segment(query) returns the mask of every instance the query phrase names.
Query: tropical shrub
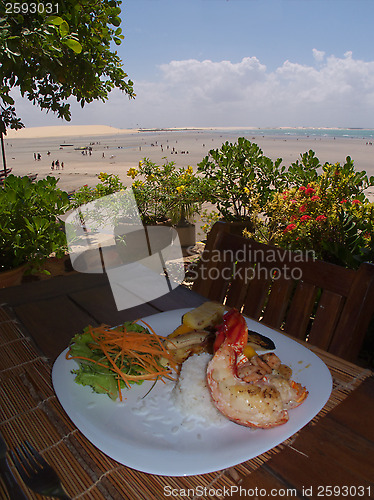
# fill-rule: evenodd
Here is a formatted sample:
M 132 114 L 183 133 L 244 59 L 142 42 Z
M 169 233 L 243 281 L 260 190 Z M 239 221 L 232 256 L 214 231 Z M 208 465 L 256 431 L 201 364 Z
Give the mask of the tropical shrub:
M 89 187 L 87 184 L 83 186 L 73 193 L 71 197 L 71 203 L 74 208 L 90 202 L 100 198 L 107 195 L 123 190 L 125 187 L 120 180 L 118 175 L 110 174 L 102 172 L 97 176 L 101 183 L 93 187 Z
M 365 172 L 356 172 L 352 160 L 348 156 L 344 165 L 327 163 L 321 167 L 322 173 L 316 173 L 320 163 L 310 151 L 309 156 L 313 161 L 304 172 L 300 170 L 295 176 L 296 165 L 289 169 L 288 185 L 294 185 L 276 194 L 262 209 L 262 214 L 257 214 L 255 229 L 247 235 L 259 240 L 292 249 L 313 250 L 318 258 L 355 268 L 364 260 L 374 260 L 374 204 L 369 202 L 363 191 L 374 184 L 374 177 L 368 178 Z M 306 184 L 299 184 L 307 179 L 312 180 Z
M 199 211 L 206 197 L 209 196 L 208 183 L 199 176 L 194 173 L 192 167 L 183 167 L 177 168 L 174 162 L 165 161 L 163 165 L 159 166 L 145 157 L 144 160 L 139 162 L 138 169 L 132 168 L 128 170 L 128 175 L 134 179 L 132 187 L 142 219 L 146 223 L 154 223 L 169 220 L 173 224 L 184 223 Z
M 4 185 L 0 189 L 0 270 L 5 271 L 28 263 L 30 270 L 36 270 L 41 263 L 53 253 L 57 256 L 62 256 L 66 250 L 66 239 L 62 224 L 59 218 L 69 208 L 69 199 L 67 193 L 57 188 L 57 180 L 51 176 L 33 183 L 27 176 L 23 177 L 9 175 L 4 181 Z
M 219 221 L 220 217 L 220 214 L 215 210 L 211 210 L 205 209 L 200 212 L 201 228 L 202 232 L 207 235 L 210 231 L 215 223 Z
M 281 165 L 282 159 L 278 158 L 275 162 L 265 156 L 259 146 L 242 137 L 234 144 L 227 142 L 222 145 L 220 149 L 212 150 L 198 165 L 198 170 L 204 178 L 210 181 L 210 199 L 205 200 L 215 204 L 219 213 L 226 221 L 241 220 L 248 220 L 264 206 L 272 198 L 274 194 L 286 186 L 285 167 Z

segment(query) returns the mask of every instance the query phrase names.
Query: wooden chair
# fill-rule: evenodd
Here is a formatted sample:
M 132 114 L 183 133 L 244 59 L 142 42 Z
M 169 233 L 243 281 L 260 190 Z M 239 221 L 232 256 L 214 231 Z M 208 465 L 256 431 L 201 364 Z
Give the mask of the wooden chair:
M 349 361 L 355 361 L 357 357 L 370 321 L 374 313 L 374 264 L 363 263 L 357 271 L 314 259 L 312 251 L 304 254 L 262 244 L 230 232 L 230 223 L 216 223 L 209 237 L 198 268 L 198 276 L 193 285 L 193 290 L 208 298 L 238 309 L 246 315 L 271 327 L 282 330 L 289 335 L 308 342 Z

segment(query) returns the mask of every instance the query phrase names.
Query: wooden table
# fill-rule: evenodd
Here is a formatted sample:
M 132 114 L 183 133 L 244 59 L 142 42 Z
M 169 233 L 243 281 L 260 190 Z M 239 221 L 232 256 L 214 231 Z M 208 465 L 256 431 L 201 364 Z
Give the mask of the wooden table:
M 72 336 L 88 324 L 97 325 L 101 323 L 116 325 L 123 321 L 182 307 L 194 307 L 203 302 L 203 298 L 183 287 L 150 303 L 124 311 L 116 310 L 108 282 L 105 275 L 77 274 L 0 290 L 0 430 L 11 449 L 24 439 L 29 439 L 57 470 L 73 499 L 128 499 L 199 498 L 215 499 L 230 498 L 316 498 L 329 496 L 333 498 L 368 498 L 374 495 L 374 380 L 370 371 L 342 360 L 317 349 L 312 349 L 328 366 L 333 376 L 334 386 L 330 399 L 318 415 L 298 433 L 267 453 L 229 469 L 199 476 L 185 477 L 154 476 L 133 470 L 118 463 L 97 450 L 75 427 L 59 404 L 52 388 L 50 374 L 53 361 L 67 345 Z M 3 485 L 0 480 L 0 498 L 8 498 Z M 39 497 L 24 489 L 30 499 Z

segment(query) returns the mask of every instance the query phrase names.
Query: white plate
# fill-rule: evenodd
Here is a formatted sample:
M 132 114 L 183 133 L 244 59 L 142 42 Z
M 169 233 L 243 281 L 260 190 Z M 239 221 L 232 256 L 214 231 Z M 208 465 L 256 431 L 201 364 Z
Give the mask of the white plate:
M 66 360 L 66 350 L 58 357 L 53 367 L 52 378 L 56 394 L 66 412 L 77 427 L 95 446 L 112 458 L 125 465 L 144 472 L 160 475 L 183 476 L 207 473 L 230 467 L 259 455 L 279 444 L 303 427 L 319 412 L 329 398 L 332 388 L 332 378 L 326 365 L 312 352 L 296 342 L 277 332 L 248 318 L 248 327 L 269 337 L 275 342 L 276 352 L 282 361 L 293 369 L 293 379 L 305 386 L 309 392 L 308 398 L 301 406 L 289 412 L 290 418 L 286 424 L 267 430 L 247 428 L 228 421 L 223 426 L 206 428 L 203 423 L 195 422 L 190 431 L 180 427 L 184 417 L 167 402 L 151 409 L 152 419 L 144 417 L 132 409 L 139 404 L 139 399 L 147 393 L 151 383 L 135 386 L 126 393 L 124 402 L 114 402 L 106 396 L 93 393 L 90 387 L 84 387 L 75 383 L 71 371 L 77 367 L 75 360 Z M 143 318 L 161 335 L 168 335 L 180 324 L 182 315 L 190 309 L 179 309 Z M 158 382 L 150 394 L 143 401 L 144 407 L 155 398 L 161 397 L 166 388 L 162 382 Z

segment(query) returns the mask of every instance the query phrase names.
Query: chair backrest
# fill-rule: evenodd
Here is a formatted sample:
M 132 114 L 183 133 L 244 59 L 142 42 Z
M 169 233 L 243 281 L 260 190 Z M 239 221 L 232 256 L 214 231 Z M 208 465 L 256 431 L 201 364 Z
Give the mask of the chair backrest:
M 314 252 L 291 251 L 263 244 L 236 234 L 232 234 L 228 223 L 217 223 L 209 238 L 200 262 L 193 290 L 208 298 L 238 309 L 246 315 L 299 339 L 306 340 L 312 344 L 347 360 L 355 361 L 357 357 L 369 324 L 374 312 L 374 264 L 363 263 L 357 271 L 314 259 Z

